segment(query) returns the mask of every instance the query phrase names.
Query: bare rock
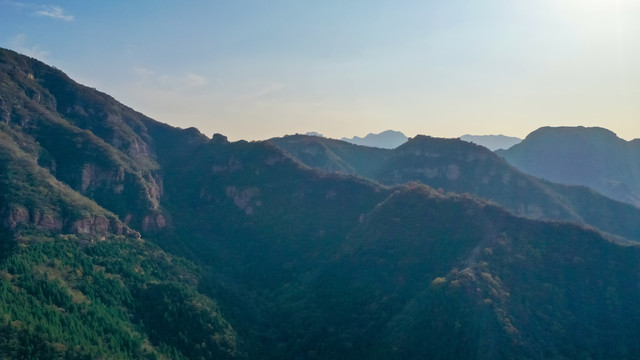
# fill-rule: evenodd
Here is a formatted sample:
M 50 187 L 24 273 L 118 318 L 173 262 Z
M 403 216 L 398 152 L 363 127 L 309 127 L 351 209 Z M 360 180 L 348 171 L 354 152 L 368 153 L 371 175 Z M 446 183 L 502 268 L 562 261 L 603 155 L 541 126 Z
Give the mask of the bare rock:
M 58 231 L 62 229 L 63 224 L 62 220 L 50 214 L 46 213 L 41 216 L 37 225 L 40 227 L 50 231 Z
M 8 216 L 6 216 L 2 224 L 7 228 L 11 229 L 11 230 L 15 229 L 18 224 L 23 223 L 29 223 L 30 219 L 29 211 L 25 208 L 21 207 L 17 207 L 8 211 Z
M 161 214 L 160 214 L 156 216 L 156 224 L 159 230 L 165 227 L 166 225 L 166 221 L 165 217 Z
M 95 216 L 78 220 L 77 220 L 71 224 L 71 231 L 80 234 L 104 234 L 109 233 L 111 226 L 109 219 L 103 216 Z
M 147 189 L 147 193 L 149 197 L 154 203 L 154 208 L 156 208 L 159 204 L 160 199 L 163 193 L 162 178 L 158 176 L 154 177 L 151 173 L 147 173 L 146 175 Z
M 87 188 L 93 183 L 95 183 L 96 179 L 96 168 L 95 164 L 90 164 L 88 163 L 83 166 L 81 177 L 81 189 L 82 193 L 86 192 Z
M 164 228 L 167 224 L 166 218 L 161 214 L 151 214 L 153 215 L 148 215 L 143 219 L 142 226 L 142 231 L 147 231 L 160 230 Z
M 233 199 L 234 204 L 240 209 L 244 210 L 247 215 L 252 215 L 255 207 L 261 206 L 261 202 L 257 198 L 260 192 L 258 188 L 252 187 L 241 189 L 234 186 L 228 186 L 226 189 L 226 195 Z
M 133 141 L 129 144 L 129 148 L 127 150 L 128 154 L 134 158 L 138 158 L 149 157 L 149 149 L 147 144 L 142 141 L 137 139 L 138 138 L 133 138 Z

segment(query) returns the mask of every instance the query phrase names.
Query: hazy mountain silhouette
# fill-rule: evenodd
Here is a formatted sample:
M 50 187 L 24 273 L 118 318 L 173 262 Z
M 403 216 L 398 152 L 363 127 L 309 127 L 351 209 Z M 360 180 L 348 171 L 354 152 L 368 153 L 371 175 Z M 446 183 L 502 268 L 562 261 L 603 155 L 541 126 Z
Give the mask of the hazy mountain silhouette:
M 520 143 L 522 139 L 515 137 L 511 137 L 503 135 L 471 135 L 467 134 L 460 137 L 460 139 L 465 141 L 474 143 L 488 148 L 493 151 L 501 149 L 508 149 L 514 145 Z
M 385 131 L 378 134 L 370 133 L 363 138 L 356 136 L 352 138 L 342 138 L 341 140 L 354 144 L 358 145 L 381 148 L 391 149 L 395 148 L 399 146 L 408 140 L 408 139 L 402 132 L 390 130 Z
M 640 207 L 640 140 L 628 141 L 619 138 L 611 131 L 601 128 L 569 127 L 543 127 L 533 132 L 521 143 L 505 151 L 498 151 L 499 155 L 504 157 L 511 164 L 529 174 L 559 183 L 581 185 L 587 186 L 611 198 Z

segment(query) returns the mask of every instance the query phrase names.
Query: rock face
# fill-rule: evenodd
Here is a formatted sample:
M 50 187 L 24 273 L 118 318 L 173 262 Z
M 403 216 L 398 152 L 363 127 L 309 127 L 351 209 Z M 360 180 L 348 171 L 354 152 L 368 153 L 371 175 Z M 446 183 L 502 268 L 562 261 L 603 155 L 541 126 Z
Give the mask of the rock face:
M 169 162 L 178 152 L 209 140 L 195 129 L 180 130 L 159 123 L 119 103 L 109 96 L 76 83 L 60 71 L 47 66 L 37 60 L 21 57 L 3 49 L 0 53 L 0 77 L 3 87 L 0 91 L 0 124 L 6 125 L 0 132 L 6 133 L 11 143 L 10 148 L 17 147 L 36 160 L 39 166 L 47 169 L 55 178 L 124 219 L 132 226 L 141 229 L 155 222 L 154 228 L 162 227 L 163 221 L 149 221 L 146 217 L 162 214 L 163 178 L 158 160 Z M 213 140 L 225 141 L 221 135 Z M 44 225 L 58 227 L 58 223 Z
M 12 209 L 5 209 L 0 212 L 3 218 L 2 223 L 3 227 L 10 231 L 16 230 L 19 225 L 34 225 L 42 229 L 52 233 L 57 233 L 66 232 L 76 234 L 86 234 L 101 235 L 110 234 L 136 236 L 139 237 L 137 233 L 128 228 L 112 215 L 111 218 L 102 215 L 73 220 L 67 220 L 60 218 L 58 214 L 38 210 L 30 211 L 24 207 L 15 207 Z
M 52 69 L 0 50 L 0 94 L 12 110 L 10 123 L 0 122 L 0 249 L 12 234 L 47 246 L 16 246 L 9 255 L 34 265 L 31 276 L 22 276 L 27 267 L 0 254 L 0 312 L 13 311 L 10 322 L 0 322 L 0 332 L 14 337 L 0 343 L 0 354 L 14 353 L 14 342 L 23 340 L 28 351 L 42 349 L 40 342 L 57 350 L 31 357 L 58 357 L 76 347 L 48 337 L 60 333 L 71 342 L 88 327 L 53 328 L 52 332 L 24 331 L 23 325 L 43 316 L 98 326 L 82 343 L 89 343 L 109 331 L 120 329 L 125 349 L 118 354 L 76 352 L 84 357 L 319 359 L 435 359 L 640 358 L 640 245 L 640 217 L 640 210 L 577 187 L 552 184 L 521 173 L 484 147 L 457 140 L 418 136 L 393 150 L 358 146 L 335 140 L 300 136 L 266 142 L 229 142 L 220 136 L 203 140 L 195 130 L 178 130 L 152 121 L 121 106 L 107 96 L 79 86 Z M 119 220 L 145 232 L 148 241 L 132 241 L 102 234 L 140 235 Z M 230 325 L 216 315 L 229 312 L 241 338 L 230 337 Z M 94 245 L 72 242 L 110 238 L 115 242 Z M 169 256 L 154 244 L 198 263 Z M 208 298 L 219 295 L 220 309 Z M 50 329 L 43 320 L 34 329 Z M 211 352 L 218 343 L 227 352 Z M 167 349 L 154 356 L 153 347 Z M 111 348 L 105 342 L 97 351 Z M 594 227 L 615 235 L 604 235 Z
M 107 234 L 110 230 L 110 222 L 106 217 L 96 216 L 75 221 L 71 226 L 71 231 L 75 233 L 84 234 Z M 122 229 L 114 231 L 119 235 L 123 234 L 122 233 Z
M 167 224 L 166 218 L 161 214 L 155 214 L 153 215 L 149 215 L 144 218 L 142 225 L 142 230 L 146 232 L 147 231 L 155 231 L 162 230 Z
M 56 232 L 61 230 L 63 226 L 63 221 L 50 214 L 43 214 L 37 222 L 33 222 L 40 227 L 49 231 Z
M 2 211 L 4 220 L 3 221 L 4 228 L 8 228 L 12 230 L 15 229 L 18 224 L 25 223 L 29 223 L 30 219 L 29 213 L 27 209 L 19 207 L 20 208 L 15 208 L 10 210 L 6 210 Z
M 228 197 L 232 198 L 234 203 L 239 209 L 244 210 L 246 215 L 252 215 L 255 208 L 261 206 L 261 201 L 257 198 L 260 193 L 259 189 L 255 187 L 245 188 L 240 189 L 234 186 L 228 186 L 226 189 L 226 193 Z
M 101 187 L 108 187 L 112 189 L 114 194 L 120 194 L 124 190 L 125 172 L 124 168 L 120 167 L 115 169 L 108 170 L 100 167 L 94 163 L 86 163 L 82 168 L 80 189 L 81 193 L 86 194 L 88 190 L 94 190 Z
M 161 213 L 160 202 L 163 193 L 162 178 L 155 160 L 157 148 L 149 135 L 150 131 L 167 130 L 158 123 L 118 103 L 110 97 L 75 83 L 61 72 L 36 61 L 2 49 L 0 58 L 0 130 L 0 209 L 4 209 L 0 223 L 5 229 L 14 230 L 21 224 L 35 225 L 44 230 L 53 232 L 96 233 L 113 232 L 119 234 L 127 232 L 126 227 L 118 220 L 114 222 L 112 212 L 123 217 L 130 215 L 129 225 L 141 228 L 146 216 Z M 162 227 L 163 221 L 156 221 Z

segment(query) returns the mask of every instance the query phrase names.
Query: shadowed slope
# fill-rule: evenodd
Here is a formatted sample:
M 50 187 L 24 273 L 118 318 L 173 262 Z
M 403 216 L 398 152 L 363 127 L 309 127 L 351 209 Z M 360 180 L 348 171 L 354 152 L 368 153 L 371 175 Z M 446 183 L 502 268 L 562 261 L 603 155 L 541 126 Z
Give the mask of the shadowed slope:
M 533 132 L 521 143 L 507 150 L 497 152 L 511 164 L 529 174 L 560 183 L 587 186 L 614 199 L 640 207 L 640 141 L 626 141 L 617 137 L 613 132 L 602 128 L 564 127 L 544 127 Z

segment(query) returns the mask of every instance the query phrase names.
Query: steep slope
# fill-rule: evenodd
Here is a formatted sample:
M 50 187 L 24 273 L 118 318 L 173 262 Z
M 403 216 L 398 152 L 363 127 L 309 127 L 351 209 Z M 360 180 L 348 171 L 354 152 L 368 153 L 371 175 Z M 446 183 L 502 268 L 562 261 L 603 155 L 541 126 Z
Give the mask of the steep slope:
M 619 221 L 600 228 L 632 239 L 640 222 L 634 210 L 580 188 L 551 184 L 520 174 L 487 149 L 460 141 L 419 137 L 394 150 L 363 148 L 333 140 L 292 137 L 264 142 L 229 142 L 219 133 L 209 140 L 194 129 L 181 130 L 155 122 L 119 104 L 108 96 L 73 83 L 61 73 L 38 62 L 3 51 L 0 93 L 8 117 L 0 129 L 0 192 L 4 226 L 0 232 L 0 358 L 152 358 L 361 359 L 416 358 L 455 359 L 638 358 L 640 255 L 638 244 L 571 223 L 530 220 L 513 213 L 542 218 L 563 218 L 595 224 L 599 221 Z M 110 221 L 105 231 L 73 231 L 75 221 L 101 216 Z M 50 214 L 62 224 L 50 229 L 34 215 Z M 117 224 L 134 229 L 129 237 L 117 235 Z M 488 197 L 511 211 L 474 196 Z M 468 192 L 475 195 L 443 194 L 447 191 Z M 82 179 L 85 171 L 90 181 L 85 189 Z M 93 163 L 100 171 L 83 169 Z M 414 183 L 421 180 L 440 189 Z M 107 172 L 100 181 L 93 173 Z
M 568 205 L 562 202 L 562 198 L 553 193 L 533 179 L 515 170 L 484 147 L 454 139 L 444 139 L 425 136 L 417 136 L 396 150 L 387 160 L 382 163 L 376 173 L 375 178 L 386 184 L 399 184 L 415 181 L 419 181 L 430 186 L 447 192 L 468 193 L 493 201 L 519 214 L 537 218 L 580 220 Z
M 37 61 L 0 48 L 0 112 L 4 125 L 1 130 L 14 139 L 24 138 L 33 145 L 38 164 L 45 168 L 60 181 L 115 213 L 126 223 L 143 230 L 152 230 L 162 224 L 162 210 L 159 205 L 159 199 L 162 193 L 162 179 L 158 172 L 160 167 L 156 160 L 159 153 L 166 154 L 163 132 L 170 132 L 173 138 L 181 138 L 181 131 L 156 122 L 122 105 L 107 95 L 77 84 L 60 71 Z M 205 136 L 188 132 L 194 142 L 207 140 Z M 182 141 L 183 146 L 189 146 L 188 142 Z
M 38 358 L 43 359 L 157 359 L 234 358 L 238 356 L 236 332 L 222 316 L 216 303 L 196 291 L 199 273 L 192 264 L 172 257 L 146 241 L 108 235 L 101 240 L 85 235 L 59 235 L 53 238 L 46 234 L 20 237 L 20 246 L 3 253 L 0 266 L 0 358 L 7 359 Z
M 51 174 L 36 163 L 37 153 L 27 153 L 39 151 L 37 145 L 29 138 L 18 139 L 27 150 L 22 150 L 16 141 L 5 133 L 6 124 L 0 124 L 0 214 L 4 230 L 14 233 L 36 227 L 55 232 L 63 232 L 105 234 L 109 233 L 122 234 L 134 234 L 114 214 L 102 208 L 92 201 L 78 194 L 65 185 L 56 180 Z
M 638 327 L 628 317 L 637 318 L 640 314 L 633 305 L 640 295 L 635 284 L 638 272 L 614 275 L 623 269 L 636 268 L 640 248 L 624 248 L 606 241 L 597 233 L 567 224 L 538 222 L 514 217 L 499 208 L 462 197 L 444 197 L 421 186 L 400 191 L 371 213 L 351 235 L 340 258 L 320 278 L 322 287 L 332 284 L 326 298 L 331 299 L 326 309 L 335 320 L 348 318 L 356 320 L 338 325 L 337 333 L 364 332 L 371 334 L 370 343 L 360 344 L 358 358 L 370 352 L 379 358 L 468 358 L 491 359 L 574 357 L 576 349 L 601 357 L 627 357 L 625 351 L 638 352 L 630 334 L 638 333 Z M 613 326 L 611 337 L 603 336 L 608 326 Z M 609 276 L 616 280 L 601 281 Z
M 631 320 L 619 326 L 606 322 L 623 341 L 615 346 L 600 332 L 596 320 L 607 300 L 602 293 L 622 299 L 624 306 L 610 308 L 613 317 L 639 318 L 628 306 L 639 299 L 636 291 L 627 292 L 627 287 L 635 281 L 639 249 L 612 243 L 595 231 L 567 223 L 550 223 L 527 220 L 468 196 L 443 195 L 421 184 L 389 189 L 354 178 L 320 172 L 300 166 L 268 143 L 226 142 L 219 139 L 201 147 L 177 162 L 181 167 L 165 177 L 166 195 L 176 224 L 183 226 L 177 232 L 190 234 L 182 239 L 184 254 L 209 267 L 209 274 L 218 284 L 207 290 L 221 298 L 233 324 L 244 324 L 242 335 L 250 345 L 249 356 L 265 358 L 421 358 L 428 354 L 433 358 L 517 358 L 574 357 L 582 351 L 597 355 L 601 348 L 608 350 L 601 354 L 625 358 L 625 347 L 631 355 L 639 353 L 630 335 L 639 333 Z M 600 270 L 616 279 L 611 290 L 606 283 L 593 284 Z M 588 294 L 583 298 L 560 299 L 565 291 Z M 558 325 L 553 330 L 545 329 L 545 319 L 557 319 Z M 518 271 L 537 273 L 532 278 L 510 274 Z M 438 149 L 447 153 L 447 144 L 437 144 L 429 154 Z M 571 336 L 585 325 L 582 337 Z M 588 263 L 574 273 L 574 264 Z M 522 302 L 512 303 L 509 297 L 517 297 Z M 577 281 L 583 273 L 587 282 Z M 553 300 L 551 309 L 545 302 Z
M 103 357 L 120 359 L 141 358 L 161 358 L 184 359 L 198 357 L 232 358 L 237 356 L 235 332 L 224 318 L 213 300 L 199 293 L 196 288 L 200 276 L 195 266 L 183 260 L 176 259 L 140 238 L 139 233 L 126 226 L 114 214 L 60 182 L 36 163 L 38 146 L 30 137 L 22 136 L 19 144 L 5 132 L 0 131 L 0 213 L 4 219 L 0 231 L 0 335 L 0 358 L 86 359 Z M 203 346 L 195 347 L 196 341 Z M 2 130 L 7 124 L 0 124 Z
M 166 195 L 176 224 L 181 224 L 183 254 L 209 267 L 209 275 L 215 284 L 205 291 L 218 295 L 233 324 L 239 324 L 251 358 L 423 358 L 426 354 L 435 359 L 473 358 L 488 359 L 575 357 L 581 352 L 599 357 L 629 358 L 640 352 L 632 337 L 640 331 L 633 324 L 640 316 L 631 304 L 638 300 L 639 292 L 627 290 L 637 280 L 639 253 L 638 247 L 614 244 L 595 231 L 567 223 L 551 223 L 528 220 L 468 196 L 443 195 L 421 184 L 388 189 L 354 178 L 318 172 L 302 167 L 268 143 L 226 142 L 219 139 L 201 147 L 177 162 L 181 167 L 165 177 Z M 614 297 L 620 306 L 612 305 L 607 308 L 613 319 L 626 318 L 619 326 L 601 319 L 602 310 Z M 600 323 L 612 328 L 621 343 L 614 343 L 599 330 Z M 615 280 L 596 282 L 601 271 Z M 545 327 L 550 318 L 557 322 L 553 330 Z M 566 292 L 584 295 L 564 297 Z
M 344 141 L 300 135 L 291 135 L 280 138 L 273 138 L 268 141 L 284 150 L 295 159 L 307 166 L 327 172 L 332 173 L 340 173 L 352 175 L 358 175 L 371 178 L 375 173 L 381 159 L 389 157 L 389 151 L 385 149 L 355 145 Z
M 534 178 L 519 171 L 484 147 L 456 139 L 443 139 L 419 135 L 394 150 L 375 149 L 375 154 L 370 148 L 354 146 L 333 140 L 301 136 L 270 139 L 271 143 L 278 145 L 299 161 L 311 167 L 326 171 L 340 172 L 358 175 L 390 186 L 417 181 L 446 192 L 467 193 L 492 201 L 518 214 L 537 219 L 568 220 L 591 225 L 605 231 L 635 240 L 640 239 L 640 227 L 636 219 L 640 219 L 640 210 L 602 196 L 585 188 L 561 186 Z
M 533 132 L 521 143 L 507 150 L 497 152 L 511 164 L 526 173 L 558 183 L 587 186 L 611 198 L 640 207 L 640 141 L 626 141 L 617 137 L 613 132 L 602 128 L 568 127 L 544 127 Z
M 640 331 L 637 325 L 640 313 L 633 304 L 639 300 L 640 294 L 637 287 L 640 253 L 638 246 L 627 247 L 609 242 L 596 232 L 572 224 L 542 222 L 519 218 L 495 206 L 466 197 L 443 195 L 422 185 L 414 185 L 400 188 L 362 217 L 336 252 L 309 275 L 299 278 L 276 290 L 270 304 L 277 309 L 266 320 L 277 322 L 265 336 L 266 344 L 279 344 L 268 353 L 274 358 L 324 358 L 361 359 L 365 358 L 508 359 L 574 358 L 582 356 L 597 358 L 634 358 L 640 351 L 634 338 Z
M 0 358 L 81 359 L 103 358 L 138 359 L 234 358 L 243 356 L 237 349 L 236 333 L 223 316 L 215 301 L 199 292 L 197 287 L 202 275 L 195 265 L 167 254 L 156 246 L 140 238 L 139 232 L 132 229 L 148 230 L 148 219 L 157 220 L 162 211 L 160 204 L 159 165 L 150 154 L 151 137 L 144 137 L 135 120 L 144 118 L 105 95 L 76 84 L 59 71 L 33 60 L 0 48 L 0 251 Z M 160 154 L 169 153 L 165 147 L 179 143 L 186 148 L 204 137 L 191 131 L 181 131 L 147 119 L 146 131 L 167 142 L 152 149 Z
M 453 139 L 442 139 L 419 136 L 395 150 L 394 155 L 382 165 L 376 178 L 387 184 L 401 183 L 411 181 L 420 181 L 432 187 L 458 193 L 468 193 L 493 201 L 517 214 L 537 219 L 567 220 L 587 224 L 605 231 L 635 240 L 640 240 L 640 227 L 637 220 L 640 216 L 639 210 L 579 187 L 558 186 L 523 174 L 483 147 Z M 594 209 L 597 209 L 598 216 L 594 216 Z

